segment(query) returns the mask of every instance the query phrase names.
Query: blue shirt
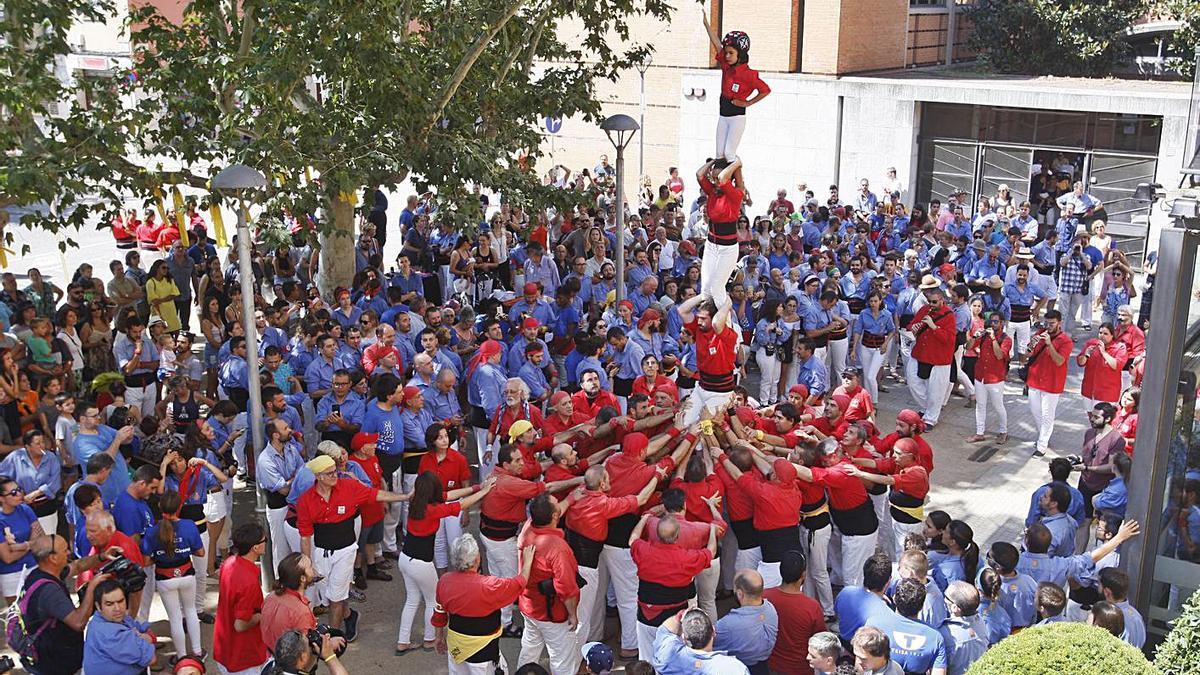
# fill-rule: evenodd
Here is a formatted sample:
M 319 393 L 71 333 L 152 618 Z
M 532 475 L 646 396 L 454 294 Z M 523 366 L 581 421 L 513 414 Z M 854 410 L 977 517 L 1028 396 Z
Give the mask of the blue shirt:
M 288 358 L 288 364 L 294 373 L 306 373 L 308 367 L 317 355 L 317 350 L 305 348 L 302 342 L 297 339 L 293 341 L 291 352 Z
M 542 368 L 536 366 L 532 363 L 527 361 L 523 365 L 518 372 L 518 376 L 526 383 L 530 390 L 530 400 L 541 400 L 547 397 L 549 393 L 549 384 Z
M 33 510 L 27 504 L 20 504 L 9 514 L 0 513 L 0 534 L 6 527 L 10 529 L 15 539 L 19 543 L 28 542 L 31 535 L 32 526 L 38 519 Z M 8 574 L 18 572 L 27 567 L 34 567 L 36 564 L 31 552 L 27 552 L 22 557 L 13 562 L 0 562 L 0 574 Z
M 1003 289 L 1003 295 L 1008 301 L 1010 305 L 1032 306 L 1038 300 L 1045 298 L 1046 295 L 1042 289 L 1035 285 L 1027 282 L 1025 287 L 1022 291 L 1016 284 L 1006 284 Z
M 1065 557 L 1073 554 L 1075 546 L 1075 536 L 1078 525 L 1068 514 L 1060 513 L 1050 516 L 1044 516 L 1040 521 L 1051 531 L 1051 545 L 1048 553 L 1055 556 Z
M 190 482 L 188 494 L 182 494 L 182 489 L 181 477 L 169 472 L 163 479 L 165 489 L 181 493 L 185 505 L 206 504 L 208 492 L 211 488 L 219 487 L 220 483 L 212 472 L 206 467 L 202 467 L 197 474 L 198 478 Z
M 938 630 L 916 620 L 904 617 L 894 612 L 881 613 L 871 618 L 869 623 L 887 634 L 891 647 L 891 658 L 903 668 L 905 672 L 924 673 L 935 667 L 941 668 L 947 666 L 947 650 L 943 639 Z
M 20 448 L 9 454 L 0 464 L 0 475 L 12 477 L 26 494 L 28 494 L 40 489 L 47 499 L 54 499 L 61 487 L 61 462 L 54 452 L 44 452 L 39 465 L 35 468 L 26 448 Z
M 342 326 L 343 330 L 352 327 L 357 327 L 363 310 L 351 305 L 349 315 L 340 307 L 335 308 L 331 312 L 333 318 Z
M 800 362 L 800 367 L 798 373 L 798 382 L 807 386 L 811 396 L 824 396 L 826 389 L 827 369 L 824 363 L 813 354 L 805 361 Z
M 515 337 L 513 340 L 506 357 L 505 364 L 508 374 L 513 377 L 517 377 L 522 367 L 527 361 L 525 349 L 529 342 L 523 334 Z M 552 363 L 551 356 L 547 347 L 543 341 L 543 364 Z
M 445 420 L 461 414 L 461 408 L 456 391 L 452 389 L 448 392 L 441 392 L 436 385 L 428 387 L 424 391 L 425 406 L 431 413 L 435 420 Z
M 117 530 L 131 537 L 141 536 L 148 529 L 154 525 L 155 521 L 152 510 L 145 500 L 136 499 L 126 491 L 119 495 L 113 507 L 113 516 Z
M 316 421 L 322 421 L 331 414 L 334 404 L 339 405 L 339 411 L 348 424 L 362 425 L 365 414 L 365 404 L 362 398 L 357 393 L 350 391 L 342 402 L 336 401 L 333 392 L 328 393 L 318 401 L 315 411 Z M 330 423 L 329 430 L 346 431 L 338 423 Z
M 645 355 L 644 349 L 638 343 L 628 339 L 620 351 L 614 351 L 614 361 L 620 365 L 615 377 L 619 379 L 635 379 L 642 374 L 641 362 Z
M 337 366 L 335 362 L 331 361 L 326 361 L 323 357 L 318 355 L 309 365 L 305 373 L 305 381 L 307 389 L 309 393 L 330 389 L 332 385 L 332 378 Z
M 694 650 L 686 646 L 682 639 L 664 626 L 659 626 L 655 635 L 653 646 L 652 665 L 657 675 L 679 675 L 701 673 L 712 675 L 736 675 L 749 674 L 746 666 L 736 658 L 718 651 L 705 652 Z
M 838 618 L 839 634 L 843 641 L 848 643 L 858 629 L 865 625 L 874 624 L 877 618 L 890 616 L 895 613 L 882 598 L 861 586 L 852 586 L 844 588 L 835 600 L 835 612 Z
M 377 452 L 382 455 L 397 455 L 402 453 L 404 449 L 404 426 L 398 406 L 394 406 L 389 410 L 380 409 L 377 401 L 373 399 L 367 404 L 363 422 L 362 431 L 368 433 L 378 433 Z
M 967 617 L 948 618 L 942 625 L 939 630 L 945 642 L 948 655 L 948 675 L 963 675 L 973 663 L 981 658 L 989 645 L 989 631 L 978 615 Z
M 981 598 L 978 613 L 988 630 L 987 640 L 989 645 L 994 645 L 1010 635 L 1013 625 L 1011 618 L 1006 610 L 1000 604 L 994 604 L 987 598 Z
M 1025 573 L 1017 572 L 1014 576 L 1010 577 L 1001 576 L 1001 585 L 998 602 L 1008 615 L 1013 626 L 1021 628 L 1031 625 L 1036 621 L 1036 598 L 1038 583 L 1034 578 Z
M 1146 635 L 1144 620 L 1138 611 L 1126 601 L 1114 603 L 1123 612 L 1125 621 L 1125 629 L 1120 638 L 1136 648 L 1141 649 L 1145 643 Z
M 116 438 L 116 431 L 110 427 L 102 425 L 97 428 L 97 435 L 89 435 L 82 432 L 76 435 L 72 450 L 77 463 L 82 467 L 86 467 L 88 459 L 99 452 L 104 452 Z M 122 453 L 118 451 L 114 453 L 114 465 L 108 478 L 100 487 L 105 504 L 113 504 L 120 493 L 125 491 L 130 482 L 127 463 Z
M 889 335 L 895 331 L 895 324 L 892 313 L 885 309 L 881 308 L 878 317 L 873 314 L 870 309 L 863 309 L 854 325 L 854 330 L 855 334 L 870 333 L 876 335 Z
M 1124 479 L 1118 476 L 1112 479 L 1100 493 L 1093 498 L 1094 509 L 1114 514 L 1124 520 L 1128 500 L 1127 489 Z
M 467 393 L 468 402 L 472 405 L 481 407 L 489 418 L 494 411 L 500 406 L 504 399 L 504 388 L 508 377 L 499 366 L 489 363 L 480 363 L 471 375 Z
M 268 492 L 277 492 L 282 489 L 287 482 L 293 479 L 304 463 L 299 444 L 290 439 L 284 446 L 282 454 L 275 449 L 273 445 L 268 444 L 258 456 L 256 467 L 256 479 L 259 487 Z
M 76 506 L 73 498 L 76 491 L 81 485 L 90 485 L 98 488 L 102 486 L 93 482 L 81 479 L 68 488 L 64 498 L 64 504 L 66 519 L 74 529 L 74 539 L 71 543 L 75 557 L 80 558 L 87 556 L 92 547 L 91 543 L 86 539 L 85 520 L 80 509 Z M 107 502 L 101 497 L 107 510 L 112 502 Z
M 119 368 L 123 371 L 127 365 L 133 358 L 135 346 L 132 341 L 127 339 L 115 342 L 112 349 Z M 142 351 L 138 361 L 155 361 L 159 359 L 159 353 L 145 331 L 141 337 Z M 139 368 L 132 371 L 132 375 L 151 373 L 156 371 L 151 368 Z
M 219 384 L 227 391 L 231 389 L 248 389 L 248 366 L 246 360 L 239 356 L 230 355 L 222 361 L 219 371 Z
M 161 568 L 172 568 L 181 566 L 190 561 L 191 556 L 204 549 L 203 541 L 196 525 L 193 521 L 186 519 L 174 520 L 174 554 L 169 554 L 165 547 L 160 540 L 161 521 L 147 529 L 141 540 L 140 546 L 143 553 L 157 566 Z
M 400 413 L 400 418 L 403 430 L 404 449 L 409 451 L 426 449 L 425 434 L 426 429 L 434 424 L 435 420 L 430 411 L 423 406 L 420 410 L 413 411 L 407 408 Z
M 289 342 L 288 336 L 282 329 L 272 326 L 267 326 L 262 333 L 259 348 L 259 357 L 265 356 L 266 349 L 270 346 L 277 346 L 281 351 L 285 360 L 288 356 Z
M 1067 512 L 1078 524 L 1084 521 L 1084 507 L 1082 494 L 1074 487 L 1064 482 L 1058 483 L 1067 487 L 1071 497 L 1070 505 Z M 1025 526 L 1028 527 L 1039 520 L 1042 516 L 1039 504 L 1043 492 L 1050 489 L 1051 484 L 1047 483 L 1038 488 L 1032 496 L 1029 509 L 1025 521 Z
M 985 281 L 993 275 L 1003 277 L 1005 270 L 1005 266 L 998 257 L 995 261 L 991 261 L 988 257 L 984 257 L 973 265 L 966 278 L 973 281 L 978 280 Z
M 1095 565 L 1090 555 L 1086 553 L 1067 557 L 1056 557 L 1046 554 L 1040 554 L 1023 551 L 1020 555 L 1016 571 L 1030 576 L 1034 581 L 1039 583 L 1044 581 L 1054 583 L 1066 589 L 1068 577 L 1078 578 L 1092 571 Z
M 928 562 L 932 578 L 943 593 L 951 581 L 968 581 L 965 574 L 963 563 L 960 556 L 938 551 L 928 551 Z
M 717 622 L 715 639 L 713 647 L 715 651 L 723 651 L 736 658 L 748 667 L 767 661 L 773 651 L 778 633 L 778 614 L 771 602 L 764 599 L 760 606 L 740 606 L 734 608 Z
M 140 675 L 155 657 L 155 646 L 141 638 L 139 633 L 149 630 L 149 624 L 138 622 L 126 615 L 121 622 L 113 622 L 106 619 L 98 611 L 93 614 L 86 627 L 82 665 L 85 672 L 109 675 Z
M 392 287 L 400 288 L 404 294 L 415 293 L 420 296 L 423 296 L 424 286 L 424 281 L 422 276 L 415 271 L 410 270 L 410 274 L 407 278 L 398 271 L 391 276 L 389 284 Z
M 575 370 L 577 382 L 581 382 L 581 378 L 584 371 L 590 369 L 595 370 L 598 375 L 601 389 L 607 391 L 611 391 L 611 387 L 609 379 L 605 370 L 599 360 L 593 356 L 589 356 L 580 360 Z
M 509 313 L 509 320 L 514 323 L 519 323 L 519 318 L 522 314 L 526 314 L 538 320 L 541 325 L 550 325 L 554 319 L 554 314 L 553 309 L 550 303 L 544 299 L 540 298 L 532 303 L 522 298 L 513 305 Z

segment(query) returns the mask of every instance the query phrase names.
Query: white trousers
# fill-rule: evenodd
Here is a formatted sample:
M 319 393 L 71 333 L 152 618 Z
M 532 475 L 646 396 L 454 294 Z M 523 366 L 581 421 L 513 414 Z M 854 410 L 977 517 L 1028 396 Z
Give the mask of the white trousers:
M 722 158 L 730 162 L 735 161 L 740 142 L 745 130 L 747 116 L 745 114 L 732 116 L 719 116 L 716 134 L 715 157 Z
M 318 548 L 314 545 L 312 552 L 312 560 L 314 568 L 318 575 L 325 578 L 313 586 L 321 603 L 337 603 L 348 599 L 358 547 L 354 544 L 341 549 L 331 550 Z
M 728 578 L 725 584 L 726 589 L 732 590 L 734 577 L 738 571 L 757 569 L 762 557 L 760 548 L 756 546 L 748 549 L 736 549 L 736 538 L 735 538 L 732 545 L 736 550 L 733 566 L 728 574 Z
M 721 562 L 719 558 L 714 558 L 708 568 L 700 572 L 695 579 L 695 583 L 697 591 L 697 605 L 708 615 L 715 625 L 718 617 L 715 596 L 721 573 Z
M 841 579 L 844 586 L 861 586 L 863 579 L 863 566 L 867 560 L 875 551 L 877 532 L 866 535 L 852 536 L 839 533 L 834 525 L 834 536 L 840 539 L 840 561 Z M 839 561 L 834 563 L 839 566 Z
M 518 660 L 518 667 L 527 663 L 538 663 L 544 647 L 549 654 L 550 674 L 555 675 L 575 675 L 578 670 L 581 657 L 580 645 L 576 633 L 569 630 L 566 622 L 558 623 L 534 619 L 524 614 L 524 628 Z
M 871 494 L 870 496 L 878 523 L 878 528 L 876 534 L 876 548 L 881 549 L 885 552 L 890 552 L 894 550 L 895 546 L 893 539 L 892 522 L 888 494 L 886 491 L 878 495 Z M 893 562 L 898 562 L 898 558 L 893 558 Z
M 384 529 L 382 545 L 382 549 L 387 552 L 399 552 L 397 529 L 403 526 L 403 515 L 406 511 L 402 509 L 402 504 L 393 502 L 386 505 L 384 511 Z M 392 485 L 403 488 L 404 477 L 401 469 L 397 468 L 392 475 Z M 384 476 L 384 484 L 386 488 L 388 476 Z
M 156 384 L 151 384 L 144 387 L 127 387 L 125 394 L 125 400 L 129 407 L 138 409 L 143 417 L 154 415 L 156 400 Z
M 580 599 L 577 607 L 578 627 L 577 632 L 579 647 L 590 641 L 602 641 L 606 604 L 602 598 L 603 594 L 599 582 L 600 573 L 598 568 L 579 566 L 578 573 L 587 582 L 580 590 Z
M 504 578 L 515 577 L 518 571 L 517 541 L 515 537 L 500 541 L 493 540 L 485 536 L 480 536 L 485 548 L 489 575 Z M 502 625 L 507 626 L 512 625 L 512 617 L 513 609 L 511 604 L 501 609 Z
M 423 641 L 431 641 L 435 640 L 435 630 L 431 622 L 436 604 L 436 588 L 438 577 L 434 563 L 416 559 L 400 552 L 397 565 L 403 577 L 405 590 L 405 601 L 401 616 L 397 643 L 412 644 L 412 626 L 419 604 L 423 601 L 425 609 Z
M 885 355 L 877 348 L 869 348 L 860 344 L 856 355 L 863 372 L 862 381 L 871 397 L 872 401 L 878 403 L 879 399 L 878 375 L 885 361 Z
M 653 662 L 653 657 L 654 651 L 653 647 L 658 628 L 654 626 L 647 625 L 639 621 L 636 625 L 638 659 L 642 661 Z
M 917 379 L 917 365 L 911 354 L 915 343 L 915 339 L 911 332 L 903 329 L 900 333 L 900 344 L 899 351 L 903 361 L 902 366 L 904 376 L 912 396 L 916 400 L 915 386 L 912 380 Z
M 191 611 L 191 604 L 196 594 L 197 579 L 195 574 L 161 580 L 156 580 L 155 591 L 162 602 L 168 617 L 172 641 L 177 655 L 193 654 L 198 656 L 202 651 L 200 623 L 196 612 Z M 153 601 L 153 595 L 143 594 L 143 604 L 148 606 Z M 185 624 L 187 639 L 185 643 Z
M 142 593 L 142 597 L 137 616 L 137 620 L 143 623 L 148 622 L 156 589 L 155 566 L 152 564 L 142 568 L 146 576 L 146 581 Z
M 1056 415 L 1056 411 L 1061 394 L 1053 394 L 1029 387 L 1029 404 L 1037 434 L 1036 448 L 1044 453 L 1048 450 Z
M 707 295 L 711 297 L 719 308 L 729 302 L 726 286 L 737 267 L 739 248 L 736 244 L 732 245 L 720 245 L 709 241 L 704 244 L 701 265 L 701 295 Z
M 913 376 L 908 382 L 911 392 L 916 402 L 924 411 L 924 422 L 931 425 L 936 424 L 940 418 L 940 414 L 945 402 L 946 394 L 949 388 L 950 364 L 933 366 L 928 379 L 924 380 L 917 376 L 915 360 L 914 359 Z
M 971 377 L 966 374 L 962 366 L 962 358 L 965 350 L 965 346 L 957 346 L 954 356 L 956 375 L 956 380 L 963 388 L 964 393 L 968 396 L 976 396 L 974 382 Z M 948 403 L 949 398 L 952 387 L 948 387 L 944 398 L 943 405 Z
M 892 529 L 895 545 L 893 549 L 893 560 L 898 561 L 903 552 L 904 540 L 909 533 L 915 533 L 922 534 L 924 525 L 921 522 L 909 524 L 905 523 L 900 523 L 892 519 Z
M 621 638 L 620 645 L 622 650 L 632 650 L 638 648 L 637 627 L 637 595 L 638 581 L 636 564 L 632 560 L 630 550 L 605 544 L 601 554 L 601 565 L 598 584 L 600 589 L 607 589 L 610 580 L 616 596 L 621 628 Z
M 455 663 L 453 657 L 447 654 L 448 671 L 449 675 L 494 675 L 498 670 L 503 673 L 507 674 L 509 669 L 501 651 L 499 662 L 475 663 Z
M 394 485 L 398 485 L 402 486 L 401 492 L 405 494 L 411 494 L 415 488 L 415 481 L 418 474 L 403 474 L 399 468 L 394 475 Z M 408 510 L 408 501 L 389 504 L 389 507 L 393 506 L 398 507 L 398 524 L 401 531 L 404 531 L 406 527 Z
M 760 348 L 755 353 L 755 358 L 760 370 L 759 401 L 761 405 L 772 405 L 779 401 L 779 382 L 782 364 L 777 353 L 767 357 L 764 349 Z
M 1016 323 L 1008 323 L 1005 327 L 1005 332 L 1012 340 L 1015 354 L 1025 354 L 1031 337 L 1031 325 L 1030 321 Z
M 828 380 L 827 378 L 828 391 L 832 391 L 840 381 L 841 373 L 846 369 L 849 350 L 849 338 L 841 338 L 843 339 L 830 340 L 827 347 L 829 359 L 827 372 Z
M 194 601 L 195 613 L 205 612 L 205 605 L 207 598 L 207 555 L 204 556 L 192 556 L 191 559 L 195 573 Z M 206 555 L 210 544 L 210 538 L 207 529 L 200 536 Z M 147 597 L 144 593 L 143 597 Z
M 801 525 L 801 541 L 802 549 L 806 557 L 807 567 L 804 589 L 805 594 L 818 600 L 826 616 L 834 614 L 834 601 L 829 571 L 829 550 L 833 527 L 827 526 L 811 532 Z
M 986 418 L 989 405 L 994 409 L 999 420 L 998 433 L 1007 433 L 1007 413 L 1003 399 L 1005 383 L 1001 382 L 987 384 L 980 381 L 975 381 L 975 389 L 977 402 L 975 410 L 976 426 L 976 433 L 980 435 L 984 434 L 986 430 Z
M 1072 332 L 1081 322 L 1077 321 L 1075 315 L 1082 309 L 1083 319 L 1082 323 L 1090 323 L 1091 313 L 1089 295 L 1075 293 L 1065 294 L 1060 295 L 1058 308 L 1063 316 L 1065 332 Z
M 278 563 L 291 552 L 300 548 L 291 549 L 285 532 L 286 526 L 286 507 L 281 508 L 268 508 L 267 517 L 272 549 L 272 560 L 277 569 Z
M 487 442 L 487 437 L 488 433 L 487 429 L 476 427 L 472 427 L 476 442 L 480 481 L 485 480 L 492 472 L 495 466 L 495 453 L 492 448 Z
M 707 409 L 710 413 L 714 413 L 732 398 L 732 392 L 712 392 L 698 386 L 694 388 L 690 398 L 692 402 L 685 413 L 684 423 L 685 427 L 700 421 L 702 409 Z

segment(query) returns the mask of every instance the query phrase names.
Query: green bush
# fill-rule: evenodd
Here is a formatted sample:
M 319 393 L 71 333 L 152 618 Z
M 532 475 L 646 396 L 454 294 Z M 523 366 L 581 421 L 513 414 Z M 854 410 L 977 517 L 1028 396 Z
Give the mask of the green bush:
M 1172 629 L 1157 651 L 1154 665 L 1165 675 L 1191 675 L 1200 672 L 1200 590 L 1186 602 L 1179 617 L 1172 622 Z
M 1078 623 L 1063 622 L 1026 629 L 1005 639 L 993 647 L 969 669 L 967 675 L 1066 675 L 1108 673 L 1115 675 L 1155 675 L 1157 671 L 1140 651 L 1102 629 Z

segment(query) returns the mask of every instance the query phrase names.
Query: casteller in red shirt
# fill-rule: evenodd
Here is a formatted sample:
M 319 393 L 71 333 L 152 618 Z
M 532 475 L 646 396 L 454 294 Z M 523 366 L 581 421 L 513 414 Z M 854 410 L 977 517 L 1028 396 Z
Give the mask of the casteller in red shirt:
M 574 413 L 585 416 L 585 421 L 594 419 L 601 409 L 605 407 L 612 407 L 619 411 L 620 406 L 615 396 L 611 392 L 601 389 L 594 398 L 589 398 L 586 392 L 582 390 L 575 392 L 571 397 Z
M 107 550 L 113 547 L 119 548 L 123 556 L 141 568 L 145 565 L 143 556 L 139 546 L 132 538 L 118 530 L 113 530 L 111 539 L 103 548 Z M 95 570 L 87 570 L 76 576 L 77 590 L 85 586 L 94 574 Z M 95 555 L 99 552 L 94 544 L 88 555 Z M 154 598 L 143 596 L 142 602 L 150 602 Z
M 934 365 L 948 365 L 952 363 L 956 345 L 956 323 L 953 310 L 941 305 L 935 306 L 928 304 L 919 308 L 907 329 L 918 333 L 912 351 L 912 356 L 919 362 Z M 932 318 L 936 327 L 931 328 L 923 322 L 926 316 Z
M 694 319 L 682 327 L 696 338 L 696 356 L 700 387 L 707 391 L 718 393 L 733 391 L 735 384 L 734 374 L 736 358 L 735 348 L 737 341 L 737 331 L 727 325 L 719 333 L 711 328 L 705 331 L 700 330 L 698 321 Z
M 1028 376 L 1027 383 L 1029 387 L 1050 394 L 1060 394 L 1064 391 L 1070 356 L 1073 349 L 1073 340 L 1065 331 L 1059 330 L 1053 334 L 1044 329 L 1036 332 L 1034 336 L 1036 344 L 1030 351 L 1028 359 Z M 1047 350 L 1051 347 L 1062 357 L 1062 364 L 1056 364 Z M 1049 335 L 1050 343 L 1038 339 L 1043 335 Z
M 568 617 L 565 601 L 580 596 L 580 589 L 576 580 L 578 565 L 574 554 L 566 541 L 564 531 L 554 523 L 543 526 L 534 526 L 529 522 L 518 537 L 518 549 L 533 545 L 536 551 L 529 579 L 518 600 L 521 613 L 538 621 L 561 623 L 566 621 Z M 555 600 L 547 613 L 547 597 L 540 592 L 539 583 L 551 579 L 555 593 Z
M 264 603 L 259 566 L 242 555 L 232 555 L 222 563 L 219 576 L 219 586 L 220 590 L 213 632 L 212 651 L 214 660 L 227 671 L 233 673 L 263 666 L 268 658 L 267 648 L 262 639 L 262 632 L 257 624 L 243 631 L 237 631 L 235 621 L 247 622 L 261 612 Z

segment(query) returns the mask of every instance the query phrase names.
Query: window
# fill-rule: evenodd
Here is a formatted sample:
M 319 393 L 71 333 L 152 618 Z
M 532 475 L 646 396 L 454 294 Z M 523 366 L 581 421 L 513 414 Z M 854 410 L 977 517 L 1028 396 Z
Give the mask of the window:
M 910 7 L 946 7 L 946 0 L 909 0 Z

